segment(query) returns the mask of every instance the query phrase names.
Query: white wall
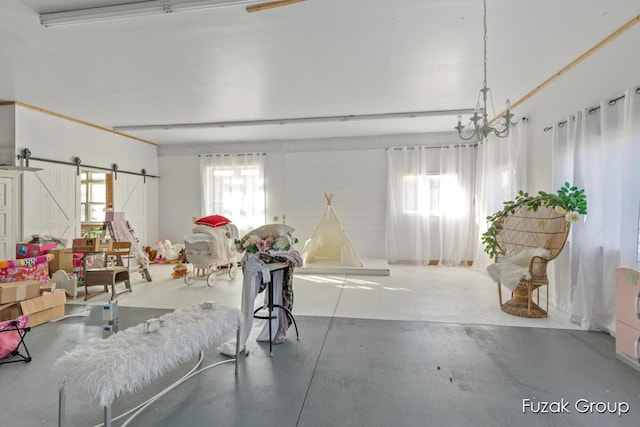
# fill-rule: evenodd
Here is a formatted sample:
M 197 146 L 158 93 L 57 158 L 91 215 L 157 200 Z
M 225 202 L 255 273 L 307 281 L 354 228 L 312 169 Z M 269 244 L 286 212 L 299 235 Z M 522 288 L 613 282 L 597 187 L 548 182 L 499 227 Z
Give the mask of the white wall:
M 144 167 L 149 175 L 158 175 L 157 146 L 138 141 L 30 109 L 18 105 L 15 109 L 15 155 L 28 147 L 33 157 L 69 162 L 76 156 L 82 160 L 82 164 L 109 168 L 115 162 L 121 171 L 140 172 Z M 73 226 L 66 237 L 77 237 L 79 232 L 79 202 L 69 187 L 74 185 L 75 167 L 33 160 L 29 165 L 44 168 L 41 172 L 26 172 L 23 176 L 23 195 L 25 210 L 23 217 L 22 239 L 27 239 L 32 234 L 45 234 L 60 235 L 65 221 Z M 157 240 L 158 232 L 158 184 L 157 179 L 147 178 L 143 191 L 143 201 L 130 201 L 130 206 L 135 206 L 136 235 L 142 243 Z M 120 173 L 119 178 L 127 181 L 127 185 L 115 186 L 125 190 L 140 189 L 133 180 L 142 182 L 143 178 Z M 114 197 L 126 198 L 128 194 L 117 192 Z
M 285 183 L 281 190 L 285 197 L 283 211 L 286 215 L 288 224 L 296 228 L 296 237 L 303 243 L 312 236 L 327 206 L 324 193 L 334 193 L 332 204 L 337 216 L 359 255 L 365 258 L 386 258 L 385 241 L 386 201 L 386 163 L 385 150 L 379 148 L 368 150 L 285 153 Z
M 200 178 L 200 166 L 197 154 L 177 155 L 165 157 L 159 157 L 158 161 L 160 170 L 159 191 L 160 195 L 159 208 L 159 240 L 167 239 L 174 243 L 183 241 L 184 234 L 189 234 L 193 225 L 193 218 L 201 217 L 201 206 L 200 193 L 201 189 Z
M 256 142 L 163 146 L 159 147 L 160 193 L 172 195 L 160 199 L 160 237 L 179 242 L 192 228 L 192 217 L 200 215 L 199 154 L 261 151 L 266 153 L 266 193 L 267 203 L 266 222 L 272 222 L 274 216 L 278 216 L 280 221 L 285 213 L 287 223 L 296 229 L 295 235 L 300 241 L 297 249 L 302 249 L 303 244 L 313 233 L 326 207 L 324 193 L 334 193 L 333 205 L 342 225 L 361 257 L 386 258 L 385 239 L 386 205 L 386 161 L 385 148 L 393 146 L 418 145 L 439 145 L 456 141 L 454 134 L 405 135 Z M 439 236 L 433 235 L 432 248 L 438 249 Z
M 15 140 L 15 105 L 2 105 L 0 108 L 0 164 L 7 164 L 11 165 L 15 164 L 14 150 Z

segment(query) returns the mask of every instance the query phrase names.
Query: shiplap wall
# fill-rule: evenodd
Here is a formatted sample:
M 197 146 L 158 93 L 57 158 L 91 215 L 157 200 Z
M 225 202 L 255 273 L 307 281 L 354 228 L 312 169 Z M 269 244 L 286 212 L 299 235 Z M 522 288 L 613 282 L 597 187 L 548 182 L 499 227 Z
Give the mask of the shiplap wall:
M 310 238 L 318 225 L 326 208 L 325 192 L 334 193 L 333 206 L 344 229 L 361 258 L 386 258 L 386 209 L 387 177 L 386 148 L 394 146 L 423 145 L 437 146 L 457 142 L 457 136 L 452 133 L 435 134 L 387 135 L 380 136 L 272 141 L 252 141 L 210 144 L 179 144 L 159 147 L 158 157 L 161 177 L 159 191 L 164 197 L 160 197 L 160 238 L 180 242 L 193 226 L 192 218 L 201 214 L 200 199 L 199 154 L 231 153 L 260 151 L 265 153 L 266 222 L 272 222 L 275 216 L 280 222 L 284 213 L 287 224 L 296 228 L 295 235 L 300 241 L 296 248 L 302 250 L 305 241 Z M 432 248 L 437 248 L 439 244 L 437 233 L 432 234 Z
M 386 199 L 386 161 L 384 149 L 366 150 L 285 153 L 284 184 L 284 212 L 286 216 L 286 223 L 294 227 L 296 236 L 302 244 L 311 237 L 322 217 L 327 205 L 324 193 L 334 193 L 332 204 L 343 228 L 360 256 L 366 258 L 386 258 L 385 241 Z

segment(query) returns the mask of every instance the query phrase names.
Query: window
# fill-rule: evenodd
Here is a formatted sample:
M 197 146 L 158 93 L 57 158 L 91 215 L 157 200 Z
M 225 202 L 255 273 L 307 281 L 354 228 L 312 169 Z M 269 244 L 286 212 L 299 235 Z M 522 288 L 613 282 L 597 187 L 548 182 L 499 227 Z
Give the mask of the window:
M 454 215 L 457 209 L 460 204 L 462 195 L 458 184 L 456 175 L 444 175 L 431 174 L 427 175 L 407 175 L 403 176 L 403 213 L 411 215 L 435 216 L 448 215 Z
M 99 223 L 105 221 L 105 210 L 108 198 L 108 178 L 111 175 L 103 172 L 99 172 L 81 171 L 81 200 L 80 219 L 82 223 Z
M 263 224 L 265 220 L 264 162 L 264 155 L 256 154 L 237 154 L 233 155 L 219 155 L 202 158 L 203 190 L 203 215 L 220 214 L 231 220 L 238 228 L 241 235 Z

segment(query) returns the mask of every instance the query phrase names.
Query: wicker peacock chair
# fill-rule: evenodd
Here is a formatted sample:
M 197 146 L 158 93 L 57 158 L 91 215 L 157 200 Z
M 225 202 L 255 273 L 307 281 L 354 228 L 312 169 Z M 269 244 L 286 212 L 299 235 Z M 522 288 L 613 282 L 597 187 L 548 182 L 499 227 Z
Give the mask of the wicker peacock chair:
M 514 213 L 510 213 L 502 219 L 501 228 L 496 238 L 500 252 L 495 257 L 496 264 L 501 256 L 518 254 L 526 250 L 541 248 L 548 250 L 550 257 L 533 256 L 529 262 L 528 269 L 531 279 L 522 278 L 513 291 L 511 299 L 503 303 L 502 296 L 502 284 L 498 283 L 499 296 L 501 309 L 505 312 L 516 316 L 532 318 L 540 318 L 547 317 L 548 307 L 548 289 L 546 299 L 546 309 L 539 307 L 539 287 L 548 286 L 547 263 L 557 257 L 563 249 L 571 226 L 565 219 L 565 215 L 557 212 L 552 207 L 540 206 L 536 211 L 528 210 L 527 206 L 523 205 L 517 208 Z M 531 301 L 535 290 L 537 298 L 536 302 Z

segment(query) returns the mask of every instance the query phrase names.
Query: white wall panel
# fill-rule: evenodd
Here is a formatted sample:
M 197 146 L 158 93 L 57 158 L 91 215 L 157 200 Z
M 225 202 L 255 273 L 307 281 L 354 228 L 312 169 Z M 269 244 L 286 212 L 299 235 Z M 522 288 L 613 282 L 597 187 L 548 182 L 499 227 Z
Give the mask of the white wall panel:
M 15 143 L 15 105 L 2 105 L 0 108 L 0 164 L 15 164 L 15 151 L 14 147 Z
M 311 237 L 327 206 L 324 193 L 334 193 L 332 204 L 337 216 L 359 255 L 365 258 L 386 258 L 385 244 L 386 192 L 386 161 L 384 149 L 367 150 L 307 152 L 285 153 L 284 187 L 286 222 L 296 229 L 295 235 L 300 240 L 299 249 Z
M 198 156 L 193 154 L 182 156 L 159 157 L 159 164 L 161 172 L 161 178 L 159 182 L 159 193 L 161 194 L 159 208 L 159 235 L 158 239 L 163 240 L 168 239 L 174 243 L 182 242 L 185 235 L 190 233 L 193 226 L 193 217 L 201 218 L 200 189 L 200 169 Z

